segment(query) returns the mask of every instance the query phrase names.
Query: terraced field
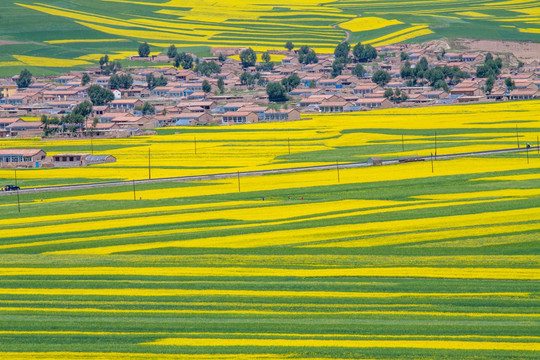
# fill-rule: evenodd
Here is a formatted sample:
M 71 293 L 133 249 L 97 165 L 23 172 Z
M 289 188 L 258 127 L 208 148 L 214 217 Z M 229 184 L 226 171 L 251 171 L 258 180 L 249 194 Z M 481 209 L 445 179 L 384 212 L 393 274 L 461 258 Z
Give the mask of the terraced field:
M 379 2 L 351 0 L 335 1 L 306 0 L 288 1 L 198 1 L 159 0 L 137 1 L 119 0 L 73 1 L 55 0 L 44 3 L 31 0 L 5 0 L 0 5 L 0 12 L 5 15 L 0 24 L 0 40 L 8 41 L 2 48 L 0 59 L 0 74 L 10 75 L 22 67 L 32 66 L 34 74 L 54 73 L 70 68 L 82 68 L 94 63 L 105 53 L 115 56 L 135 53 L 139 42 L 148 40 L 154 51 L 161 52 L 171 44 L 201 54 L 208 54 L 208 46 L 251 46 L 257 50 L 282 49 L 286 41 L 290 40 L 297 45 L 307 44 L 321 51 L 330 51 L 349 34 L 351 43 L 361 41 L 375 46 L 410 41 L 421 41 L 438 38 L 470 37 L 492 39 L 539 41 L 540 25 L 538 0 L 517 0 L 513 1 L 489 0 L 438 2 L 420 0 L 408 1 L 394 0 Z M 34 57 L 51 59 L 40 64 L 33 63 Z
M 16 194 L 0 197 L 0 358 L 5 359 L 477 359 L 537 359 L 540 348 L 539 323 L 540 155 L 535 150 L 511 155 L 445 160 L 418 163 L 249 177 L 187 183 L 174 182 L 36 194 L 20 194 L 20 214 Z M 17 175 L 26 186 L 140 176 L 146 171 L 143 155 L 132 155 L 133 168 L 121 157 L 150 142 L 156 157 L 156 176 L 267 168 L 363 159 L 378 154 L 385 158 L 434 152 L 434 135 L 428 126 L 437 131 L 437 154 L 477 149 L 512 147 L 535 141 L 539 129 L 538 102 L 515 103 L 377 112 L 336 117 L 322 116 L 300 122 L 233 127 L 172 129 L 180 134 L 94 143 L 99 152 L 117 152 L 120 161 L 115 165 L 75 170 L 18 170 Z M 49 143 L 49 150 L 68 151 L 84 148 L 87 144 Z M 14 173 L 2 171 L 3 183 Z M 176 147 L 167 160 L 164 149 Z M 26 139 L 12 144 L 38 144 Z M 215 169 L 198 168 L 214 163 Z M 198 139 L 195 155 L 193 137 Z

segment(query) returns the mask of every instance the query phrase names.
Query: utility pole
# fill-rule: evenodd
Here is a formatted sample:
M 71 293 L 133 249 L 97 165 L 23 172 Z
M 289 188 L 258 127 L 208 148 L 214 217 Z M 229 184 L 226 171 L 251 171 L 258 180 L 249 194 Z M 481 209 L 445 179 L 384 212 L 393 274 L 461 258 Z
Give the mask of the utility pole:
M 340 183 L 340 177 L 339 168 L 339 164 L 337 160 L 336 161 L 336 165 L 337 175 L 338 183 Z
M 520 147 L 519 140 L 518 131 L 518 127 L 516 124 L 516 137 L 518 150 Z
M 435 160 L 437 156 L 437 133 L 435 130 Z
M 431 163 L 432 173 L 434 173 L 434 169 L 433 158 L 433 153 L 431 153 Z
M 288 154 L 290 155 L 291 154 L 290 147 L 290 138 L 288 138 Z

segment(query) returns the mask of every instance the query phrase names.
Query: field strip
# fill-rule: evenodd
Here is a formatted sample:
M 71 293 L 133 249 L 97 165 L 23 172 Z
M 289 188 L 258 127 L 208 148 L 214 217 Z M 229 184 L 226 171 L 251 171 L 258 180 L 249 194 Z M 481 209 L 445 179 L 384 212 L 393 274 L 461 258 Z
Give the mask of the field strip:
M 535 318 L 539 318 L 540 314 L 530 313 L 498 313 L 460 312 L 420 311 L 395 310 L 393 311 L 377 310 L 362 310 L 352 311 L 348 310 L 338 311 L 285 311 L 242 309 L 231 310 L 189 309 L 112 309 L 90 308 L 68 308 L 46 307 L 0 307 L 0 312 L 41 312 L 86 313 L 112 313 L 135 314 L 193 314 L 226 315 L 230 314 L 241 315 L 277 315 L 296 316 L 337 315 L 386 315 L 409 316 L 428 316 L 465 317 L 505 317 L 514 318 L 518 317 Z
M 411 340 L 339 340 L 283 339 L 245 339 L 197 338 L 166 338 L 142 344 L 147 345 L 176 346 L 209 347 L 207 346 L 220 347 L 254 346 L 257 347 L 314 347 L 369 348 L 405 348 L 428 349 L 485 350 L 528 351 L 540 351 L 540 343 L 523 342 L 525 343 L 511 342 L 465 341 L 448 341 L 426 340 L 421 341 Z
M 217 296 L 240 297 L 261 297 L 265 298 L 274 297 L 301 298 L 382 298 L 386 299 L 391 298 L 441 298 L 445 299 L 460 298 L 531 298 L 531 294 L 526 292 L 510 292 L 444 293 L 382 292 L 350 292 L 328 291 L 281 291 L 271 290 L 267 291 L 251 290 L 207 289 L 200 290 L 188 289 L 149 289 L 139 288 L 117 289 L 112 288 L 100 289 L 91 289 L 85 288 L 77 289 L 55 288 L 41 289 L 43 288 L 0 288 L 0 294 L 5 295 L 35 295 L 58 296 L 105 296 L 109 297 L 116 296 L 128 297 L 132 296 L 137 297 L 168 297 Z
M 303 269 L 296 269 L 261 267 L 80 267 L 58 268 L 30 268 L 2 267 L 0 271 L 0 276 L 150 276 L 173 277 L 298 277 L 306 278 L 315 277 L 394 277 L 443 278 L 466 279 L 502 279 L 525 280 L 540 280 L 540 269 L 532 268 L 490 268 L 480 267 L 458 268 L 434 267 L 375 267 L 353 268 Z
M 128 335 L 172 335 L 195 336 L 207 335 L 216 336 L 240 336 L 267 337 L 306 338 L 348 338 L 353 339 L 358 338 L 362 339 L 369 338 L 383 338 L 387 339 L 391 338 L 400 339 L 471 339 L 498 340 L 513 340 L 517 341 L 524 340 L 540 340 L 540 336 L 529 336 L 479 335 L 475 334 L 465 335 L 429 335 L 417 334 L 409 335 L 387 334 L 383 335 L 377 334 L 348 334 L 336 333 L 332 334 L 324 333 L 276 333 L 266 332 L 260 333 L 254 332 L 245 333 L 247 332 L 155 332 L 151 331 L 147 332 L 131 332 L 121 331 L 117 332 L 103 331 L 43 331 L 39 330 L 33 331 L 16 331 L 0 331 L 1 335 L 93 335 L 97 336 L 106 335 L 117 335 L 121 336 Z
M 70 360 L 160 360 L 216 360 L 216 354 L 180 354 L 150 353 L 92 352 L 59 352 L 55 351 L 47 352 L 0 352 L 0 357 L 4 360 L 57 360 L 59 359 Z M 239 354 L 219 354 L 219 360 L 284 360 L 291 359 L 289 355 L 269 354 L 254 354 L 243 353 Z M 327 360 L 327 358 L 310 358 L 310 360 Z

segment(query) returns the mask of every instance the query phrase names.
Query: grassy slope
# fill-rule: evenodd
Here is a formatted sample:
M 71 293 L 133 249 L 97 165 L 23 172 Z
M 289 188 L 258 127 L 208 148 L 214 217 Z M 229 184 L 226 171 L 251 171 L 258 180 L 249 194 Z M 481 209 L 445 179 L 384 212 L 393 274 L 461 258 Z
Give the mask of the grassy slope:
M 26 8 L 16 4 L 36 5 L 33 0 L 21 0 L 17 2 L 11 0 L 0 3 L 0 12 L 10 16 L 3 16 L 0 25 L 0 39 L 21 42 L 15 45 L 3 45 L 0 61 L 14 61 L 13 54 L 72 59 L 82 55 L 111 53 L 115 51 L 136 51 L 139 41 L 147 41 L 159 45 L 152 49 L 158 52 L 172 43 L 199 54 L 208 54 L 208 48 L 193 46 L 198 45 L 222 45 L 226 46 L 245 45 L 258 46 L 291 40 L 296 44 L 307 43 L 325 48 L 332 47 L 345 37 L 344 32 L 331 26 L 347 19 L 338 15 L 349 15 L 349 19 L 359 14 L 399 20 L 405 24 L 380 29 L 353 33 L 350 42 L 367 41 L 413 25 L 426 24 L 435 34 L 409 40 L 414 41 L 437 38 L 472 37 L 494 39 L 539 41 L 538 34 L 521 32 L 518 28 L 539 28 L 536 22 L 524 22 L 528 16 L 525 12 L 534 10 L 534 3 L 508 3 L 479 0 L 473 2 L 461 3 L 405 2 L 395 0 L 382 4 L 370 2 L 340 2 L 322 5 L 328 9 L 327 13 L 301 15 L 301 11 L 294 9 L 277 9 L 271 13 L 265 10 L 253 15 L 261 20 L 246 18 L 243 12 L 231 15 L 228 21 L 213 22 L 213 18 L 183 21 L 179 16 L 158 13 L 162 9 L 179 11 L 181 15 L 188 12 L 190 8 L 176 7 L 163 7 L 160 2 L 137 4 L 119 2 L 85 1 L 80 0 L 68 1 L 56 0 L 47 2 L 47 6 L 56 6 L 69 11 L 74 10 L 84 14 L 94 14 L 126 20 L 143 18 L 168 22 L 174 29 L 191 28 L 204 29 L 210 25 L 222 28 L 205 40 L 202 36 L 196 40 L 174 41 L 171 32 L 165 28 L 161 28 L 162 33 L 157 40 L 149 35 L 120 36 L 116 34 L 97 31 L 76 23 L 74 19 L 52 15 Z M 125 38 L 125 42 L 113 42 L 50 44 L 43 42 L 50 40 L 61 40 L 66 39 L 110 39 Z M 43 75 L 61 72 L 66 68 L 32 67 L 32 72 L 37 75 Z M 0 75 L 7 76 L 19 71 L 23 66 L 0 66 Z M 457 14 L 464 11 L 479 12 L 488 16 L 479 18 Z M 124 27 L 116 25 L 111 29 L 130 29 L 128 24 Z M 516 20 L 509 22 L 496 22 L 501 19 Z M 500 26 L 507 24 L 516 25 L 516 28 Z M 147 25 L 146 30 L 156 30 Z

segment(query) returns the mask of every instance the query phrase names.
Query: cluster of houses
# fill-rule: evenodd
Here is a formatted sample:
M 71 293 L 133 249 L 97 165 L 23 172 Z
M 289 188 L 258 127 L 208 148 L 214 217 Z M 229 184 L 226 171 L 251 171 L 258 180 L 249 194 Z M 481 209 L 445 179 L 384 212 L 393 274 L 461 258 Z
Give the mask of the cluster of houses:
M 538 60 L 518 68 L 504 68 L 490 93 L 485 91 L 486 79 L 474 78 L 476 68 L 484 63 L 485 53 L 463 53 L 447 52 L 442 55 L 423 49 L 418 45 L 391 45 L 377 48 L 379 59 L 364 65 L 366 72 L 361 78 L 353 74 L 355 63 L 347 64 L 341 75 L 332 78 L 333 54 L 318 54 L 318 62 L 314 64 L 301 64 L 294 52 L 276 51 L 284 57 L 270 70 L 261 71 L 256 67 L 242 68 L 240 61 L 228 58 L 220 62 L 218 55 L 228 55 L 240 52 L 238 48 L 213 49 L 214 57 L 197 59 L 201 61 L 214 61 L 221 66 L 221 72 L 204 77 L 189 69 L 177 69 L 171 66 L 135 68 L 122 71 L 133 76 L 133 85 L 128 89 L 114 89 L 114 100 L 102 106 L 94 106 L 85 128 L 92 130 L 80 135 L 102 137 L 123 137 L 136 135 L 158 127 L 219 124 L 226 125 L 272 121 L 284 121 L 299 120 L 302 113 L 337 113 L 398 107 L 490 101 L 523 100 L 540 98 L 540 66 Z M 56 77 L 37 78 L 28 88 L 18 89 L 16 83 L 18 75 L 0 81 L 0 137 L 39 136 L 44 132 L 40 121 L 25 121 L 24 117 L 59 116 L 70 113 L 76 105 L 88 99 L 87 90 L 92 83 L 108 88 L 110 77 L 101 75 L 101 68 L 97 67 Z M 472 76 L 447 90 L 436 90 L 423 83 L 413 86 L 399 75 L 404 62 L 403 52 L 413 66 L 424 56 L 431 66 L 456 66 Z M 293 74 L 299 75 L 300 84 L 288 93 L 292 100 L 281 106 L 270 104 L 265 90 L 268 83 L 279 82 Z M 371 75 L 378 70 L 386 70 L 390 75 L 392 80 L 383 87 L 371 82 Z M 408 98 L 400 103 L 394 103 L 384 95 L 386 89 L 398 89 Z M 146 81 L 149 74 L 167 79 L 167 84 L 150 89 Z M 240 79 L 244 71 L 253 75 L 260 71 L 257 83 L 248 85 Z M 154 106 L 156 113 L 143 115 L 141 109 L 146 101 Z M 509 77 L 514 81 L 514 88 L 510 91 L 503 82 Z M 80 85 L 84 72 L 90 75 L 91 83 Z M 210 83 L 211 92 L 203 92 L 203 81 Z M 223 83 L 223 91 L 218 91 L 218 82 Z M 167 55 L 163 55 L 158 61 L 168 61 Z M 100 121 L 93 123 L 95 117 Z
M 32 148 L 28 149 L 0 149 L 0 168 L 31 168 L 70 167 L 83 167 L 92 165 L 116 162 L 116 158 L 111 155 L 93 155 L 89 153 L 64 153 L 48 156 L 44 150 L 37 148 Z

